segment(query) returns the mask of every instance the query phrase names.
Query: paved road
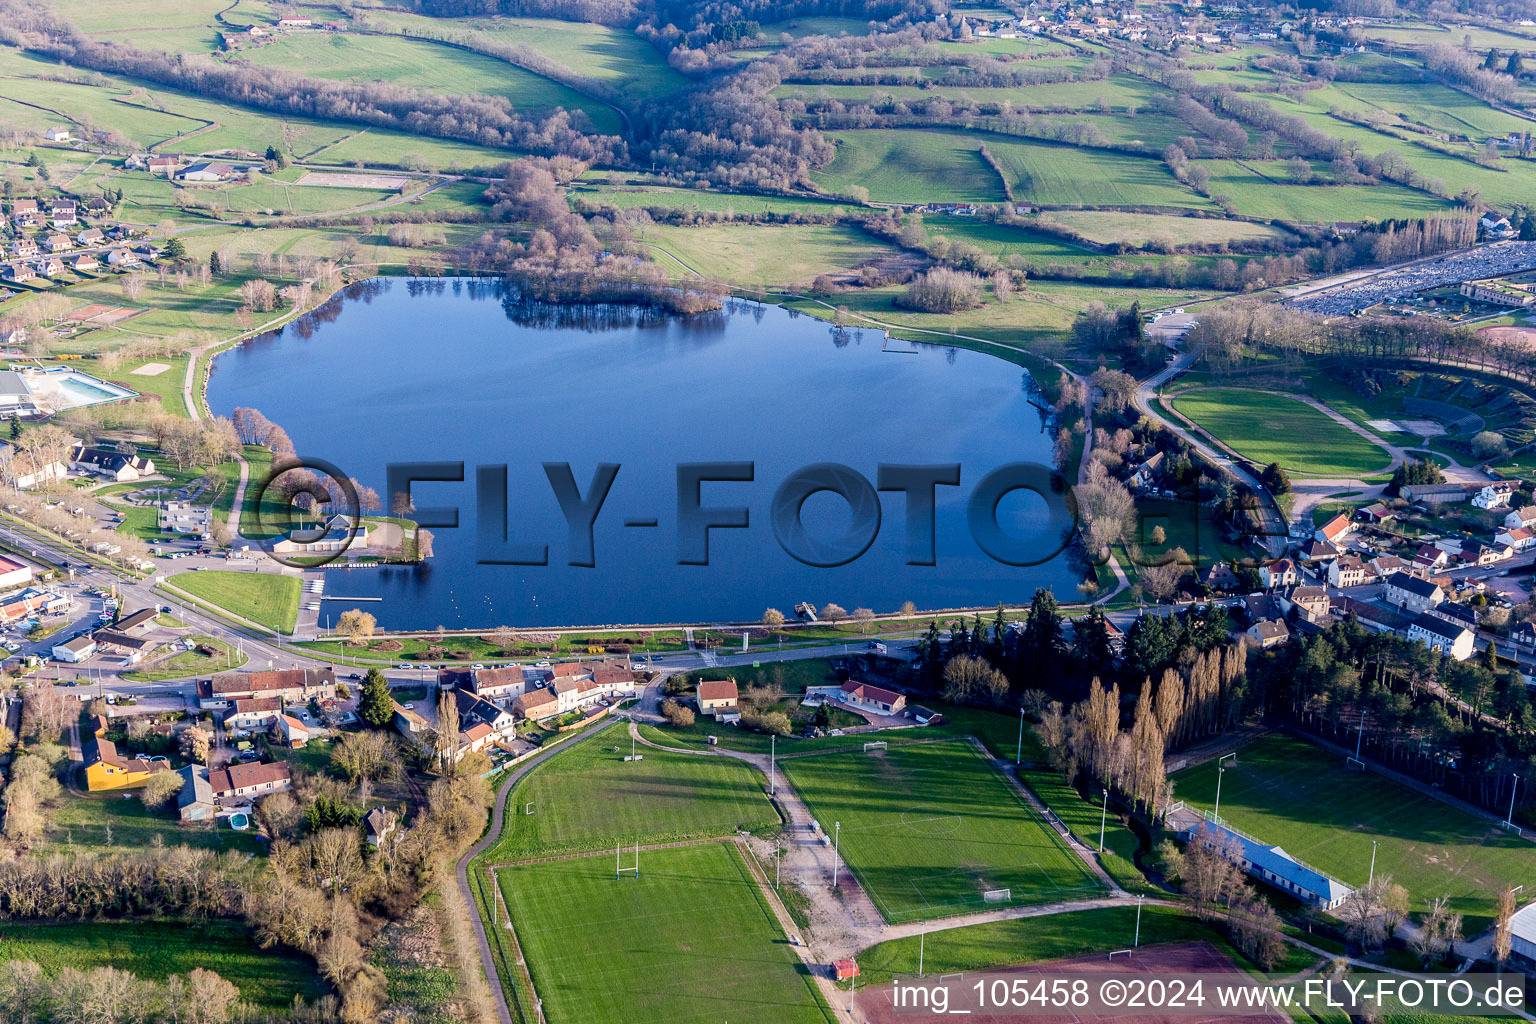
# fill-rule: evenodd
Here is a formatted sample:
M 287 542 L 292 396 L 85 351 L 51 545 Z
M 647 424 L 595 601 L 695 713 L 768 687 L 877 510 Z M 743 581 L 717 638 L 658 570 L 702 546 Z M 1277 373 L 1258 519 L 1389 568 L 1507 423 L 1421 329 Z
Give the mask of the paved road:
M 493 994 L 501 1024 L 514 1024 L 491 949 L 482 916 L 469 881 L 468 870 L 469 863 L 500 839 L 503 826 L 506 800 L 513 786 L 536 767 L 574 743 L 611 724 L 605 716 L 556 746 L 537 755 L 517 768 L 503 780 L 496 793 L 492 809 L 491 820 L 485 836 L 467 851 L 455 865 L 459 888 L 476 935 L 487 983 Z
M 1272 534 L 1262 538 L 1265 548 L 1272 557 L 1279 557 L 1284 554 L 1287 544 L 1284 527 L 1284 520 L 1264 487 L 1239 460 L 1207 443 L 1204 439 L 1177 422 L 1161 415 L 1152 404 L 1158 388 L 1190 367 L 1198 359 L 1195 354 L 1186 352 L 1179 355 L 1161 371 L 1141 383 L 1133 395 L 1133 405 L 1152 421 L 1161 424 L 1198 451 L 1205 459 L 1248 487 L 1264 504 L 1262 511 L 1266 519 L 1272 522 Z

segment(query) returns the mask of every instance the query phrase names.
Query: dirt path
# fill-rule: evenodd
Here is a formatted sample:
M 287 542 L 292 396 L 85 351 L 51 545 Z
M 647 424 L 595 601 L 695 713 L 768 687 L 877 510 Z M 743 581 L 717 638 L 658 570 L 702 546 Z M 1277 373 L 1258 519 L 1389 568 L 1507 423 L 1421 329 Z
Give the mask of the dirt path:
M 471 861 L 500 840 L 502 831 L 507 797 L 514 786 L 533 769 L 572 744 L 606 727 L 610 722 L 604 717 L 567 740 L 527 761 L 507 776 L 495 795 L 489 825 L 484 836 L 460 857 L 455 867 L 458 885 L 475 937 L 487 983 L 491 990 L 500 1024 L 515 1024 L 491 949 L 483 918 L 470 884 L 468 868 Z
M 885 923 L 878 910 L 845 866 L 838 866 L 838 886 L 832 887 L 834 849 L 824 844 L 815 828 L 812 814 L 779 770 L 774 772 L 773 797 L 785 819 L 781 885 L 792 885 L 808 899 L 811 924 L 805 935 L 811 949 L 822 963 L 852 955 L 882 939 Z M 751 764 L 768 777 L 769 756 L 714 748 L 706 751 L 666 746 L 641 736 L 634 722 L 629 723 L 631 735 L 642 745 L 666 751 L 699 756 L 727 757 Z M 760 840 L 754 848 L 764 860 L 772 861 L 772 844 Z
M 992 756 L 981 742 L 974 737 L 967 737 L 980 756 L 989 762 L 1044 821 L 1051 823 L 1054 817 L 1037 797 L 1017 776 L 1014 765 L 1005 759 Z M 1076 842 L 1074 838 L 1063 829 L 1056 829 L 1068 847 L 1089 869 L 1099 881 L 1117 898 L 1128 895 L 1097 861 L 1094 854 Z

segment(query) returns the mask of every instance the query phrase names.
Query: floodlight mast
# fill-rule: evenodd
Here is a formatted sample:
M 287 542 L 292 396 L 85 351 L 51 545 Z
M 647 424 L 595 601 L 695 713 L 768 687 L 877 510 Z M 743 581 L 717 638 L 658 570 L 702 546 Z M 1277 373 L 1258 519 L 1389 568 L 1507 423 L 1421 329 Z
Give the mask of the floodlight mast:
M 1518 772 L 1510 772 L 1513 780 L 1509 811 L 1506 820 L 1506 825 L 1512 825 L 1512 816 L 1520 778 Z

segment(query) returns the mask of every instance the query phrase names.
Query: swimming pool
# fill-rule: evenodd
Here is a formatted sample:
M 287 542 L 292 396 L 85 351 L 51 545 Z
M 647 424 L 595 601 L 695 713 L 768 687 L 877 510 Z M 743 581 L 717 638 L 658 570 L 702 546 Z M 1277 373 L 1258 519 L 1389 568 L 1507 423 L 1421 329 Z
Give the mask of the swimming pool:
M 130 396 L 132 392 L 114 387 L 103 382 L 99 383 L 74 375 L 58 380 L 58 390 L 61 396 L 75 406 L 111 401 Z
M 249 819 L 247 815 L 240 812 L 232 813 L 228 818 L 230 827 L 234 830 L 244 830 L 248 828 L 249 824 Z

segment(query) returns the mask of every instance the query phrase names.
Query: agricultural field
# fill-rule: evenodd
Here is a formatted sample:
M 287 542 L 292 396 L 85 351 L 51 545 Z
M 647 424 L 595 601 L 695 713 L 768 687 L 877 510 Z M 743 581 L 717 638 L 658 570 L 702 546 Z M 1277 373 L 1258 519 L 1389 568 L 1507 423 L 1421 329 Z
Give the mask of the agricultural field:
M 1289 232 L 1273 225 L 1214 218 L 1081 210 L 1053 210 L 1041 215 L 1041 219 L 1050 221 L 1072 230 L 1093 241 L 1106 244 L 1125 244 L 1140 247 L 1154 241 L 1165 241 L 1174 246 L 1286 240 L 1292 237 Z
M 266 65 L 318 77 L 349 81 L 381 81 L 442 94 L 482 94 L 507 97 L 521 110 L 534 114 L 545 114 L 561 108 L 587 115 L 596 131 L 615 134 L 621 126 L 615 111 L 557 82 L 496 58 L 433 42 L 393 36 L 307 33 L 286 36 L 265 45 L 241 52 L 242 56 Z
M 811 225 L 757 226 L 714 225 L 689 228 L 653 227 L 645 229 L 641 242 L 652 249 L 663 265 L 706 276 L 726 276 L 736 284 L 771 289 L 795 283 L 808 284 L 817 274 L 840 274 L 871 261 L 894 256 L 896 251 L 866 235 L 838 225 Z
M 68 968 L 84 971 L 97 967 L 112 967 L 140 977 L 161 980 L 172 974 L 184 975 L 197 968 L 213 971 L 239 988 L 241 999 L 274 1014 L 289 1010 L 296 995 L 312 1001 L 327 991 L 308 958 L 278 949 L 259 949 L 254 940 L 237 926 L 220 922 L 193 923 L 177 921 L 74 921 L 65 923 L 7 923 L 0 937 L 0 955 L 9 960 L 30 960 L 39 964 L 46 975 L 53 976 Z
M 831 1024 L 836 1018 L 788 941 L 740 853 L 728 842 L 713 842 L 687 847 L 641 851 L 639 876 L 616 877 L 612 853 L 574 859 L 528 863 L 495 869 L 494 876 L 510 915 L 548 1019 L 568 1024 L 630 1024 L 634 1022 L 697 1022 L 728 1020 L 745 1024 Z
M 959 133 L 851 131 L 828 133 L 838 147 L 834 162 L 811 175 L 820 187 L 831 193 L 843 193 L 855 186 L 866 188 L 872 200 L 906 203 L 950 202 L 999 202 L 1005 198 L 1000 180 L 979 153 L 981 139 Z
M 1305 475 L 1357 477 L 1381 471 L 1390 461 L 1385 451 L 1306 404 L 1278 394 L 1237 388 L 1211 388 L 1189 391 L 1165 401 L 1176 411 L 1245 457 L 1262 466 L 1277 461 L 1287 472 Z
M 888 748 L 884 751 L 854 752 L 787 758 L 780 762 L 786 775 L 821 823 L 842 822 L 841 855 L 884 917 L 892 923 L 950 916 L 992 906 L 983 899 L 988 891 L 1010 889 L 1006 905 L 1048 902 L 1098 893 L 1099 885 L 1083 863 L 968 742 L 950 741 Z
M 298 577 L 272 573 L 238 572 L 212 570 L 201 572 L 185 572 L 169 577 L 168 584 L 242 618 L 282 633 L 291 633 L 296 620 L 302 587 Z
M 1355 887 L 1366 883 L 1374 840 L 1378 842 L 1375 873 L 1388 875 L 1408 889 L 1416 912 L 1429 898 L 1450 895 L 1452 909 L 1467 916 L 1466 934 L 1475 935 L 1490 924 L 1497 892 L 1510 885 L 1536 886 L 1536 862 L 1530 843 L 1497 826 L 1374 773 L 1347 770 L 1343 758 L 1296 738 L 1273 736 L 1239 749 L 1235 765 L 1228 762 L 1221 785 L 1222 819 L 1252 835 L 1283 846 L 1291 854 Z M 1176 798 L 1206 809 L 1213 807 L 1217 770 L 1207 763 L 1172 776 Z
M 642 761 L 625 762 L 632 745 L 623 724 L 615 724 L 584 740 L 537 768 L 512 791 L 502 837 L 484 856 L 492 863 L 545 852 L 610 848 L 616 840 L 656 842 L 729 834 L 740 828 L 756 828 L 776 824 L 779 819 L 765 793 L 766 781 L 752 768 L 742 762 L 638 747 Z

